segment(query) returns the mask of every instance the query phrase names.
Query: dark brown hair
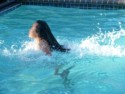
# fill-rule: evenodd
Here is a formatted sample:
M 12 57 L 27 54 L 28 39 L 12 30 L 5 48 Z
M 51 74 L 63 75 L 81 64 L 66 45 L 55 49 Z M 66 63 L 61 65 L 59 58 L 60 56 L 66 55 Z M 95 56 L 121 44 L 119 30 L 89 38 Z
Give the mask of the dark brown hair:
M 70 50 L 63 47 L 63 46 L 59 44 L 57 40 L 55 38 L 50 29 L 48 25 L 45 21 L 41 20 L 37 20 L 36 22 L 38 25 L 36 28 L 36 32 L 37 32 L 39 37 L 45 39 L 48 43 L 52 51 L 53 50 L 57 50 L 62 52 L 66 52 Z

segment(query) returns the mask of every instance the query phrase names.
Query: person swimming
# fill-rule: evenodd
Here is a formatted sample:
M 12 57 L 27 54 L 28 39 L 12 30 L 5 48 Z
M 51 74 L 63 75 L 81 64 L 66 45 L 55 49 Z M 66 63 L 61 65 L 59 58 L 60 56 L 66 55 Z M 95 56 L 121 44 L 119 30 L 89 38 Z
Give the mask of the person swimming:
M 35 40 L 37 48 L 40 50 L 41 50 L 47 55 L 51 55 L 51 51 L 54 50 L 61 51 L 62 52 L 66 52 L 70 50 L 63 47 L 63 46 L 59 44 L 57 40 L 56 40 L 49 27 L 49 26 L 45 21 L 41 20 L 37 20 L 32 26 L 30 30 L 29 31 L 29 37 Z
M 51 51 L 55 50 L 63 52 L 67 52 L 71 49 L 64 48 L 62 45 L 61 46 L 55 38 L 50 29 L 48 25 L 45 21 L 41 20 L 37 20 L 32 26 L 30 30 L 29 31 L 29 37 L 35 40 L 35 44 L 36 42 L 37 49 L 41 50 L 47 55 L 51 55 Z M 56 70 L 55 68 L 55 73 L 53 74 L 58 75 L 62 76 L 61 77 L 64 81 L 64 85 L 66 85 L 70 83 L 70 79 L 69 81 L 68 76 L 70 71 L 69 70 L 74 67 L 72 66 L 66 69 L 61 73 L 59 73 L 59 66 Z

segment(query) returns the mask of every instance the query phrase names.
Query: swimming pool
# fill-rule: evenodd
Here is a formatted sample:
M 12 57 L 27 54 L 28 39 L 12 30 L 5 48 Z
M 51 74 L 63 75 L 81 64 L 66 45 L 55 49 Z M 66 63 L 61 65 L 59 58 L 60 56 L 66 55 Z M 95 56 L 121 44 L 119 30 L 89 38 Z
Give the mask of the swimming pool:
M 125 86 L 125 61 L 124 63 L 125 55 L 125 10 L 91 10 L 77 9 L 71 8 L 69 9 L 65 8 L 61 8 L 41 6 L 28 6 L 22 5 L 22 6 L 11 12 L 7 14 L 0 17 L 0 94 L 125 94 L 124 88 Z M 32 24 L 39 19 L 47 21 L 53 33 L 59 42 L 61 44 L 71 49 L 70 53 L 62 53 L 54 51 L 51 57 L 46 56 L 41 52 L 37 52 L 35 49 L 34 42 L 28 38 L 28 31 Z M 62 71 L 67 68 L 73 65 L 75 66 L 70 71 L 68 78 L 70 79 L 70 83 L 64 84 L 62 78 L 54 75 L 55 68 L 60 65 L 61 66 L 60 71 Z

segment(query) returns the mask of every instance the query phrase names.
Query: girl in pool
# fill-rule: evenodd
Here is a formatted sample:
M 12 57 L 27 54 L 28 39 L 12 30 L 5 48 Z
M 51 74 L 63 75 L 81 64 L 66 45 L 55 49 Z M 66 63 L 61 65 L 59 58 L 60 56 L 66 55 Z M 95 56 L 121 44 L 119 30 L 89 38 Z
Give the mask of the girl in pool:
M 51 51 L 53 50 L 57 50 L 62 52 L 66 52 L 70 50 L 68 49 L 67 49 L 60 45 L 55 38 L 51 32 L 51 31 L 48 25 L 45 21 L 39 20 L 37 20 L 32 26 L 29 32 L 29 37 L 34 39 L 36 41 L 36 45 L 38 49 L 43 51 L 46 55 L 51 55 Z M 64 81 L 64 84 L 69 83 L 69 79 L 68 78 L 69 70 L 74 66 L 70 67 L 66 69 L 61 73 L 59 73 L 59 68 L 61 67 L 57 67 L 55 70 L 55 74 L 54 72 L 55 75 L 60 75 L 62 79 L 63 77 Z
M 63 46 L 59 44 L 51 32 L 51 31 L 48 25 L 45 21 L 39 20 L 37 20 L 32 26 L 29 32 L 29 37 L 34 39 L 36 42 L 37 47 L 38 49 L 43 51 L 46 55 L 51 55 L 51 51 L 53 50 L 57 50 L 63 52 L 67 52 L 69 49 L 64 48 Z

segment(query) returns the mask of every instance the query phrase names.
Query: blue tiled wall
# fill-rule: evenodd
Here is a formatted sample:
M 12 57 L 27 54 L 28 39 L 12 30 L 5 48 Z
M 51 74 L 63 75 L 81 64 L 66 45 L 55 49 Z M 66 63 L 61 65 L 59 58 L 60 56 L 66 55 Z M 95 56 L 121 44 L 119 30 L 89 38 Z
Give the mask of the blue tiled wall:
M 16 3 L 15 0 L 5 0 L 7 1 L 4 0 L 5 2 L 0 3 L 0 16 L 5 14 L 15 9 L 20 6 L 21 6 L 21 3 Z
M 113 9 L 125 9 L 125 0 L 7 0 L 7 3 L 12 2 L 16 3 L 17 1 L 17 4 L 15 4 L 9 8 L 3 9 L 5 10 L 0 9 L 0 15 L 4 15 L 3 14 L 8 12 L 18 7 L 22 4 L 27 5 L 36 5 L 49 6 L 64 7 L 70 7 L 77 8 L 92 9 L 110 9 L 108 10 Z M 1 4 L 0 6 L 2 6 Z
M 125 9 L 125 0 L 15 0 L 18 2 L 22 2 L 23 4 L 30 5 L 47 5 L 61 7 L 75 7 L 79 8 L 92 9 L 94 8 L 99 9 Z

